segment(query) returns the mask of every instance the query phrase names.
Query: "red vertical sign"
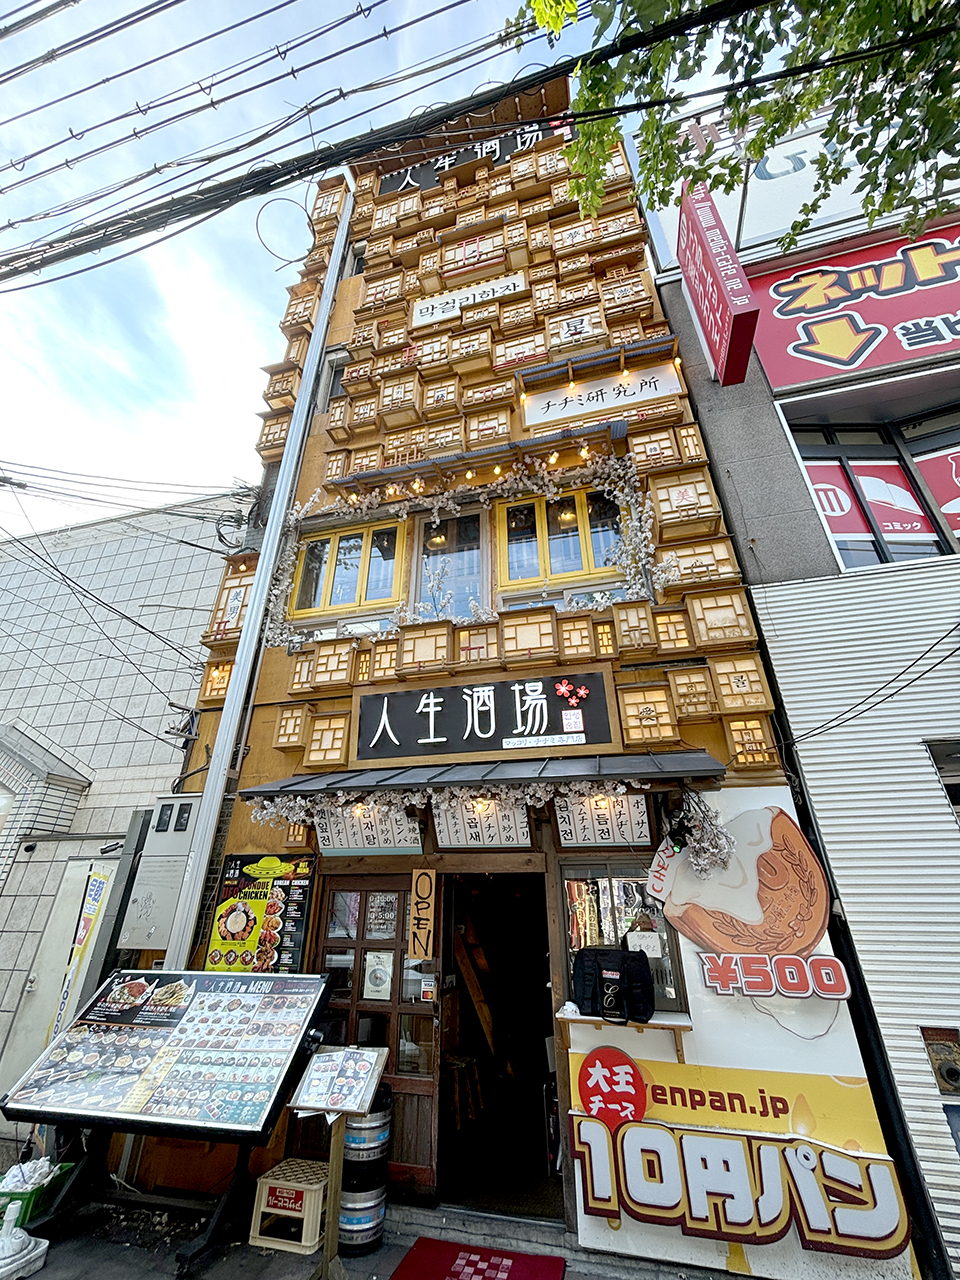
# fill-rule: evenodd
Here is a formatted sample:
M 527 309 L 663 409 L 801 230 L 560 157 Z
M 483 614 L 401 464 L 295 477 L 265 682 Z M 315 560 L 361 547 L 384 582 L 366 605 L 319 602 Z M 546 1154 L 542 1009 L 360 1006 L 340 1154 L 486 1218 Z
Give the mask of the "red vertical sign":
M 692 187 L 686 184 L 680 210 L 678 257 L 685 283 L 720 382 L 724 386 L 743 383 L 759 312 L 749 283 L 706 185 L 701 183 Z

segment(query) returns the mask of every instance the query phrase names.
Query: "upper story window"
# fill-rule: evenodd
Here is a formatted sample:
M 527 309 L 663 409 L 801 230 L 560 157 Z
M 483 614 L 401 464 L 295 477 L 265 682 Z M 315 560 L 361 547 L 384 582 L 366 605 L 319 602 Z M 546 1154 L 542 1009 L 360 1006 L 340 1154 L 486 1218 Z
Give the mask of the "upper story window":
M 295 614 L 347 609 L 373 605 L 389 605 L 397 600 L 400 579 L 397 524 L 326 533 L 311 539 L 300 554 L 295 582 Z
M 611 571 L 613 564 L 613 553 L 620 536 L 620 508 L 600 491 L 578 491 L 551 501 L 538 497 L 501 505 L 499 509 L 500 587 L 531 580 L 570 577 Z
M 431 617 L 444 618 L 469 617 L 471 599 L 481 605 L 486 603 L 486 575 L 482 571 L 481 541 L 485 531 L 485 522 L 481 511 L 440 520 L 435 524 L 428 516 L 421 524 L 419 533 L 417 589 L 416 602 L 432 609 Z
M 819 506 L 827 522 L 835 546 L 846 568 L 954 554 L 957 549 L 947 531 L 960 532 L 960 411 L 923 420 L 883 424 L 812 426 L 792 426 L 793 433 Z

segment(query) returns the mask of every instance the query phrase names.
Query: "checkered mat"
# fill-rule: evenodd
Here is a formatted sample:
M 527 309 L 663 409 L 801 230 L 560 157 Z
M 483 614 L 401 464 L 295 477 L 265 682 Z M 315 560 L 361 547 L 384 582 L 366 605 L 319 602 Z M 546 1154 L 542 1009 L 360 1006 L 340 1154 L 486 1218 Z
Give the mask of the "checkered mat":
M 420 1237 L 408 1252 L 393 1275 L 393 1280 L 562 1280 L 566 1263 L 560 1258 L 480 1248 L 472 1248 L 428 1238 Z

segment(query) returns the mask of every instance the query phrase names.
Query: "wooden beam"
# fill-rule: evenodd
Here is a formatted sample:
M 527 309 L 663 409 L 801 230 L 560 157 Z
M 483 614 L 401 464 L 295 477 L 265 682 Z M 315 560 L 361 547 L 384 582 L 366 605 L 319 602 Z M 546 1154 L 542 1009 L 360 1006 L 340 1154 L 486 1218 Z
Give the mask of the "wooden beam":
M 494 1047 L 492 1015 L 489 1005 L 483 993 L 480 982 L 459 932 L 454 930 L 454 944 L 455 958 L 463 976 L 465 985 L 472 1000 L 491 1053 L 495 1053 Z

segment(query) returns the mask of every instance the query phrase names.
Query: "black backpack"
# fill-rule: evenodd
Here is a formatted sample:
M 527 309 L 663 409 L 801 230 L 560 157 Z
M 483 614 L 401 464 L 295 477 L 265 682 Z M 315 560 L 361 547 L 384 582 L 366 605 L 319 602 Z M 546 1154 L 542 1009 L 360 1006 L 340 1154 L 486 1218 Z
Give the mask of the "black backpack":
M 620 1023 L 633 1022 L 645 1023 L 652 1017 L 655 1005 L 654 987 L 648 957 L 645 952 L 586 946 L 576 953 L 573 968 L 574 999 L 583 1015 L 601 1016 L 605 1021 Z

